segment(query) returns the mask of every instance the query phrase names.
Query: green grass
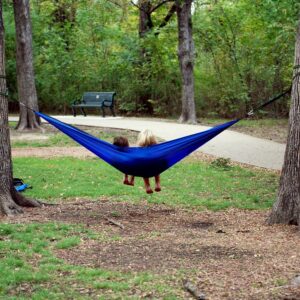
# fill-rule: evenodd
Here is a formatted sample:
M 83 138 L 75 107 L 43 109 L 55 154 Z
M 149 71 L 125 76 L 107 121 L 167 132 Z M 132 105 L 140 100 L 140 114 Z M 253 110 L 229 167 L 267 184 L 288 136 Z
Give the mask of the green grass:
M 278 175 L 265 171 L 254 170 L 233 166 L 228 168 L 218 167 L 192 159 L 188 159 L 176 165 L 161 175 L 163 192 L 147 195 L 144 190 L 142 179 L 136 178 L 136 187 L 126 186 L 122 184 L 123 175 L 119 172 L 99 159 L 95 158 L 82 160 L 68 157 L 47 159 L 37 158 L 14 158 L 14 176 L 24 179 L 24 181 L 33 186 L 32 190 L 26 191 L 26 195 L 35 198 L 51 201 L 58 199 L 79 197 L 96 199 L 100 196 L 105 196 L 117 201 L 139 202 L 145 199 L 152 203 L 160 203 L 185 207 L 195 207 L 199 209 L 205 208 L 217 210 L 233 207 L 249 209 L 265 209 L 271 206 L 275 198 L 278 181 Z
M 15 121 L 9 121 L 9 128 L 13 129 L 17 126 L 17 122 Z
M 61 134 L 48 134 L 48 139 L 42 140 L 24 140 L 12 141 L 12 147 L 16 148 L 35 147 L 54 147 L 52 146 L 59 147 L 70 146 L 74 146 L 79 145 L 75 143 L 75 142 L 65 135 Z
M 33 147 L 59 147 L 78 146 L 78 144 L 66 135 L 59 132 L 51 133 L 47 131 L 44 135 L 48 137 L 48 139 L 39 140 L 37 135 L 37 139 L 33 140 L 12 140 L 12 147 L 16 148 Z M 85 131 L 89 133 L 106 141 L 111 142 L 113 141 L 114 137 L 124 135 L 128 137 L 130 144 L 132 144 L 136 142 L 137 133 L 133 131 L 127 130 L 121 130 L 113 129 L 107 130 L 99 128 L 98 130 L 93 128 L 91 129 L 85 129 Z
M 110 271 L 102 269 L 69 265 L 62 260 L 55 257 L 55 251 L 66 238 L 66 236 L 79 235 L 87 240 L 94 234 L 78 225 L 71 225 L 51 223 L 39 224 L 8 224 L 0 223 L 0 299 L 33 299 L 37 300 L 48 299 L 138 299 L 140 298 L 127 296 L 128 290 L 133 288 L 140 291 L 145 294 L 155 291 L 159 294 L 161 299 L 181 299 L 176 297 L 176 293 L 180 293 L 180 287 L 175 288 L 171 288 L 169 282 L 170 278 L 166 275 L 158 275 L 142 272 L 124 272 Z M 69 244 L 69 248 L 75 245 Z M 178 274 L 179 278 L 183 275 Z M 97 298 L 94 296 L 98 294 Z M 93 298 L 89 295 L 92 294 Z
M 273 173 L 249 169 L 228 165 L 228 161 L 220 160 L 213 164 L 204 163 L 190 158 L 176 165 L 161 175 L 163 192 L 147 195 L 144 190 L 142 180 L 137 178 L 135 187 L 126 186 L 122 184 L 123 175 L 99 159 L 77 159 L 68 157 L 50 159 L 34 158 L 14 158 L 14 176 L 22 178 L 34 188 L 25 192 L 27 196 L 52 202 L 73 197 L 95 199 L 103 195 L 113 201 L 125 201 L 138 203 L 146 200 L 151 203 L 161 203 L 188 208 L 219 210 L 234 207 L 253 209 L 264 209 L 270 207 L 275 197 L 278 180 L 278 175 Z M 125 272 L 71 265 L 56 257 L 56 251 L 65 251 L 79 245 L 84 241 L 91 239 L 104 242 L 117 241 L 123 237 L 111 232 L 95 232 L 79 224 L 70 224 L 48 222 L 41 224 L 10 224 L 0 223 L 0 299 L 17 300 L 70 299 L 140 299 L 148 295 L 167 300 L 176 299 L 184 299 L 187 295 L 182 288 L 182 278 L 193 278 L 196 273 L 192 270 L 179 270 L 170 274 L 156 274 L 149 272 Z M 159 236 L 161 232 L 150 232 L 149 236 Z M 117 217 L 117 213 L 113 210 L 110 215 Z

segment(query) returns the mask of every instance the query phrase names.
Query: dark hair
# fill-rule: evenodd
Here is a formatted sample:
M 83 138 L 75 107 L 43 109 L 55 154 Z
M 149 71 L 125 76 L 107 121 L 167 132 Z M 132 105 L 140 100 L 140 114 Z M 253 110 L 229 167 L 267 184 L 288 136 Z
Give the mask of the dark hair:
M 127 138 L 126 137 L 118 136 L 120 137 L 115 137 L 113 141 L 113 144 L 117 146 L 124 147 L 129 147 L 129 143 Z

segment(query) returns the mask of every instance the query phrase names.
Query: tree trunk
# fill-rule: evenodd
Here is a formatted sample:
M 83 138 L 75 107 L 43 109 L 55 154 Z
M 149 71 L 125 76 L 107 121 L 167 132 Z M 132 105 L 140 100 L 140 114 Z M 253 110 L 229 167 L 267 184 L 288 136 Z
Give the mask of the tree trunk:
M 289 131 L 283 167 L 281 175 L 277 201 L 274 205 L 268 220 L 269 224 L 281 223 L 288 224 L 300 225 L 300 78 L 299 74 L 300 70 L 299 66 L 300 64 L 300 23 L 299 21 L 298 26 L 295 50 L 295 67 L 292 91 L 292 100 L 289 119 Z
M 182 78 L 182 111 L 179 120 L 181 122 L 193 123 L 197 123 L 195 107 L 194 96 L 194 76 L 193 72 L 194 60 L 194 44 L 192 34 L 192 27 L 191 10 L 192 0 L 176 0 L 177 9 L 178 31 L 178 56 Z
M 40 203 L 36 201 L 27 199 L 20 194 L 16 192 L 13 183 L 11 153 L 10 138 L 9 134 L 8 117 L 8 104 L 7 99 L 3 92 L 6 91 L 5 66 L 4 37 L 4 30 L 2 14 L 2 0 L 0 0 L 0 76 L 1 74 L 0 81 L 0 214 L 10 215 L 14 215 L 18 214 L 22 212 L 21 206 L 40 206 Z
M 144 38 L 147 34 L 153 27 L 153 25 L 151 17 L 151 2 L 148 0 L 140 0 L 139 3 L 139 36 L 140 38 Z
M 138 4 L 139 10 L 139 37 L 141 42 L 140 51 L 140 61 L 141 71 L 140 76 L 143 83 L 143 91 L 140 91 L 139 97 L 139 101 L 137 109 L 144 111 L 150 114 L 154 113 L 153 112 L 153 107 L 150 101 L 151 95 L 148 78 L 149 76 L 148 65 L 152 64 L 151 63 L 152 55 L 147 50 L 144 44 L 148 33 L 152 30 L 153 26 L 151 15 L 151 2 L 148 0 L 139 0 Z
M 18 93 L 19 101 L 38 112 L 38 105 L 33 64 L 32 41 L 32 35 L 30 15 L 30 7 L 29 0 L 15 0 L 13 1 L 16 32 L 16 57 L 17 73 Z M 20 105 L 20 118 L 17 127 L 18 130 L 34 129 L 40 127 L 40 119 L 31 111 Z

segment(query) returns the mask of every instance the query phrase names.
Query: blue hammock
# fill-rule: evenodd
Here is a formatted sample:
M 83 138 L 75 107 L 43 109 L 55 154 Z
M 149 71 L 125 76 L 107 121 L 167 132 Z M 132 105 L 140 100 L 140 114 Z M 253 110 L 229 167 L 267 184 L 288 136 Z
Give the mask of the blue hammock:
M 212 128 L 202 132 L 180 138 L 150 146 L 146 147 L 119 147 L 97 138 L 77 128 L 62 122 L 45 114 L 38 112 L 34 112 L 39 116 L 67 135 L 74 140 L 123 173 L 140 177 L 152 177 L 160 174 L 175 164 L 195 150 L 219 134 L 239 121 L 241 119 L 237 119 Z

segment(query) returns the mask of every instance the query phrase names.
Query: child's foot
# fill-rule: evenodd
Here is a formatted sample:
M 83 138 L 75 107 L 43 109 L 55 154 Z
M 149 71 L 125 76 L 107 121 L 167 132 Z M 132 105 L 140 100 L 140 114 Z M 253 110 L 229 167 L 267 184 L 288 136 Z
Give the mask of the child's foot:
M 153 192 L 154 191 L 150 188 L 148 189 L 146 189 L 146 193 L 148 194 L 152 194 Z
M 129 181 L 129 185 L 134 186 L 134 181 Z
M 155 187 L 155 191 L 158 192 L 162 191 L 161 190 L 161 187 Z
M 123 183 L 123 184 L 127 185 L 131 185 L 129 181 L 128 180 L 124 180 Z

